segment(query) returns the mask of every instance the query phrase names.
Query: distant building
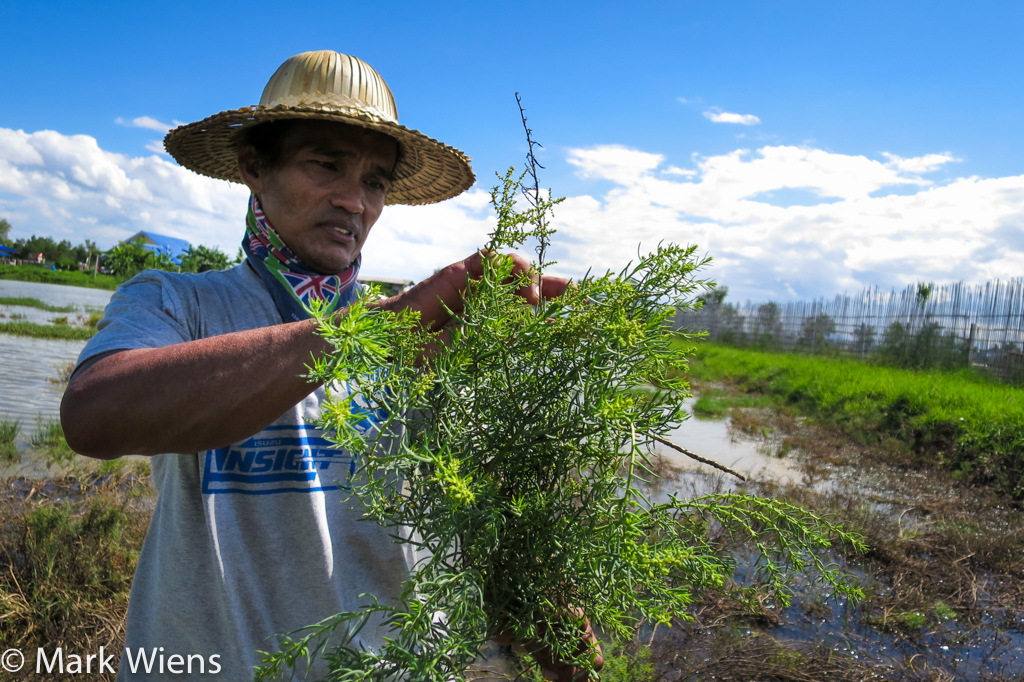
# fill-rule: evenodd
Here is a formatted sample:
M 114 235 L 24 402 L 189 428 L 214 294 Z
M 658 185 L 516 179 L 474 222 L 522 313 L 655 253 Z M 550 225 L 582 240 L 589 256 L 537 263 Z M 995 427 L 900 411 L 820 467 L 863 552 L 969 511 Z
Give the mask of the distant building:
M 186 240 L 162 235 L 147 231 L 141 231 L 124 241 L 138 243 L 148 250 L 167 255 L 175 265 L 181 265 L 181 257 L 191 248 L 191 244 Z
M 410 289 L 415 284 L 413 280 L 397 278 L 378 277 L 370 275 L 359 274 L 356 279 L 361 283 L 378 285 L 381 289 L 383 294 L 388 297 L 397 295 Z

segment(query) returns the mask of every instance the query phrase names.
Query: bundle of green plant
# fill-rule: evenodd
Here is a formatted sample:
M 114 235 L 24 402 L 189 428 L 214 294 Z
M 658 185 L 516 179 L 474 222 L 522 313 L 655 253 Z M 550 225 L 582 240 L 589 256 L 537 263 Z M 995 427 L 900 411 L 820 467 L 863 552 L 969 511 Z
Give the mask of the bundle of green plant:
M 66 317 L 63 324 L 41 324 L 21 321 L 7 322 L 0 322 L 0 333 L 37 338 L 71 340 L 87 340 L 97 333 L 95 327 L 80 327 L 67 324 Z M 16 316 L 11 315 L 12 320 Z
M 0 305 L 8 305 L 32 307 L 51 312 L 74 312 L 75 306 L 57 306 L 46 303 L 38 299 L 27 297 L 0 297 Z
M 20 432 L 21 424 L 19 420 L 10 421 L 5 419 L 0 421 L 0 460 L 11 462 L 16 461 L 19 457 L 19 455 L 16 443 L 16 439 Z
M 515 273 L 511 257 L 485 256 L 482 279 L 471 283 L 444 341 L 421 328 L 417 313 L 391 313 L 361 300 L 337 319 L 315 312 L 320 332 L 336 350 L 311 369 L 327 385 L 346 381 L 351 391 L 324 411 L 339 445 L 353 452 L 361 465 L 347 484 L 371 520 L 395 528 L 396 541 L 412 544 L 423 558 L 409 574 L 402 606 L 367 601 L 365 609 L 335 615 L 288 641 L 282 651 L 266 656 L 261 678 L 272 679 L 308 655 L 321 655 L 330 635 L 352 634 L 381 618 L 390 635 L 381 650 L 367 650 L 343 643 L 326 653 L 333 681 L 404 679 L 439 682 L 461 679 L 483 644 L 497 634 L 546 650 L 554 658 L 593 673 L 594 650 L 580 644 L 583 614 L 609 634 L 627 637 L 640 620 L 658 625 L 685 617 L 695 590 L 729 591 L 734 560 L 710 540 L 709 533 L 723 528 L 746 539 L 762 557 L 761 569 L 784 603 L 784 569 L 813 567 L 839 591 L 857 594 L 846 578 L 820 562 L 812 551 L 836 538 L 858 546 L 858 540 L 837 526 L 793 506 L 735 493 L 659 503 L 643 497 L 642 486 L 651 477 L 654 443 L 680 424 L 688 384 L 667 374 L 685 369 L 686 356 L 668 322 L 678 306 L 687 306 L 698 287 L 696 247 L 662 245 L 618 273 L 584 277 L 559 297 L 530 308 L 516 293 L 530 283 L 529 273 Z M 553 232 L 547 223 L 556 201 L 545 200 L 532 186 L 525 209 L 515 207 L 522 185 L 510 170 L 491 194 L 498 220 L 484 253 L 518 248 L 532 237 L 540 243 L 534 274 L 544 276 L 543 253 Z M 425 360 L 423 349 L 434 342 L 439 348 Z

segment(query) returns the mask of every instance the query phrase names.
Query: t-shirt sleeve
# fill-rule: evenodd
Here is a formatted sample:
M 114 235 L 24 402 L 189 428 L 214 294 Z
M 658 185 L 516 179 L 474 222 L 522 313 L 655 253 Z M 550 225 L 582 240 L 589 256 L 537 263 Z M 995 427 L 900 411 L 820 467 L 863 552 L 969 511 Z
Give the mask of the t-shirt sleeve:
M 97 325 L 98 332 L 87 343 L 78 359 L 78 365 L 95 356 L 112 351 L 145 348 L 163 347 L 192 340 L 181 296 L 166 274 L 156 271 L 145 271 L 120 286 L 111 298 L 105 310 L 104 317 Z

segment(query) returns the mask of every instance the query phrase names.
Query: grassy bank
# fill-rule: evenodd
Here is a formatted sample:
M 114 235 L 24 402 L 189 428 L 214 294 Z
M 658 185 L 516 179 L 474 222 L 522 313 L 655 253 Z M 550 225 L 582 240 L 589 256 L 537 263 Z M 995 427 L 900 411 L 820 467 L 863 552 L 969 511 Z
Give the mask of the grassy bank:
M 48 304 L 38 299 L 26 297 L 0 297 L 0 305 L 6 305 L 31 307 L 50 312 L 75 312 L 76 306 L 56 306 Z
M 59 645 L 77 653 L 96 652 L 101 645 L 113 653 L 119 650 L 130 584 L 151 513 L 141 498 L 150 492 L 147 472 L 143 468 L 121 467 L 101 475 L 71 476 L 42 482 L 18 479 L 0 482 L 0 603 L 3 609 L 4 628 L 0 628 L 0 649 L 19 648 L 27 653 L 41 646 L 52 652 Z M 89 679 L 102 680 L 113 679 L 108 675 L 94 675 Z M 0 679 L 24 679 L 17 676 L 7 677 L 0 671 Z
M 698 381 L 723 381 L 734 383 L 747 392 L 767 396 L 777 407 L 792 408 L 837 427 L 862 443 L 888 445 L 910 456 L 913 465 L 933 464 L 952 470 L 954 477 L 985 484 L 1018 498 L 1024 497 L 1024 389 L 995 384 L 967 370 L 951 372 L 918 372 L 863 364 L 857 361 L 745 350 L 707 343 L 700 346 L 689 376 Z
M 71 340 L 87 340 L 97 333 L 95 326 L 72 326 L 68 324 L 40 324 L 22 321 L 13 321 L 11 322 L 0 322 L 0 333 L 37 338 Z
M 77 271 L 56 271 L 34 266 L 14 266 L 0 264 L 0 279 L 6 279 L 31 282 L 36 282 L 112 290 L 125 280 L 104 274 L 94 274 Z

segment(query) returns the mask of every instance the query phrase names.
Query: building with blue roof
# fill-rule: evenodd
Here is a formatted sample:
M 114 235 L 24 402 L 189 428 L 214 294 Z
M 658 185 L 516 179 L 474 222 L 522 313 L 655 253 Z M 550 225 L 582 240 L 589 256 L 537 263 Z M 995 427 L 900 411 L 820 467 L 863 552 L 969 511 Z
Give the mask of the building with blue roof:
M 191 244 L 186 240 L 162 235 L 147 231 L 141 231 L 124 241 L 138 243 L 148 250 L 167 255 L 175 265 L 181 265 L 181 257 L 191 248 Z

